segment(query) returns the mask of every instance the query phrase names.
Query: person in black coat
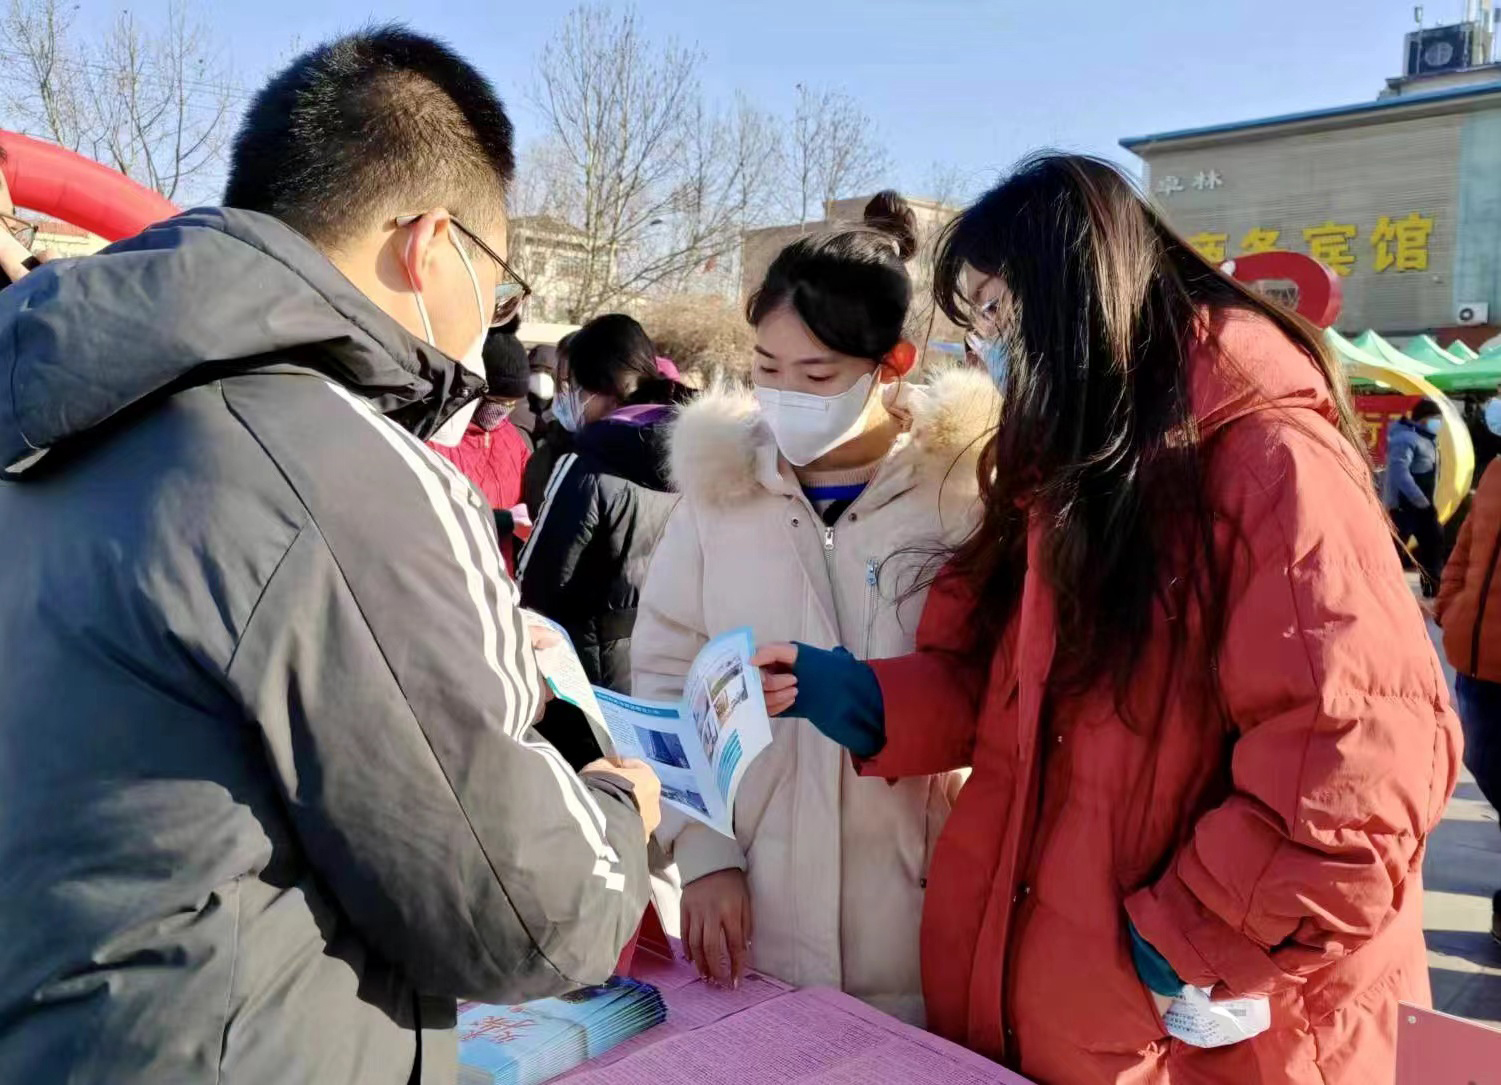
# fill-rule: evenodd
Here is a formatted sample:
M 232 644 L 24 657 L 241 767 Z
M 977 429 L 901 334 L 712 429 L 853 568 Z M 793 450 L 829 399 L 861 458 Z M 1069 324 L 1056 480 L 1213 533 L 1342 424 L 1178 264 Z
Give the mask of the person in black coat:
M 629 692 L 631 630 L 650 559 L 676 501 L 666 470 L 666 433 L 678 406 L 693 395 L 688 388 L 659 374 L 654 346 L 639 324 L 626 315 L 612 314 L 597 318 L 578 331 L 559 360 L 553 415 L 573 437 L 572 450 L 561 456 L 552 471 L 531 540 L 523 553 L 519 574 L 522 604 L 552 618 L 567 630 L 592 683 L 624 693 Z

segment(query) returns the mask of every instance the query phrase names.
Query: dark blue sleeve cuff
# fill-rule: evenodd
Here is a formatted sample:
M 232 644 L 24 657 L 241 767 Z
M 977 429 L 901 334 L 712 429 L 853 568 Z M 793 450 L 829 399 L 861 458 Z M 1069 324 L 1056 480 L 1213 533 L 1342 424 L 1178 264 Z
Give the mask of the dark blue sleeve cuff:
M 1168 997 L 1176 997 L 1181 993 L 1184 983 L 1166 959 L 1140 935 L 1134 926 L 1128 922 L 1133 961 L 1137 972 L 1144 984 L 1155 993 Z
M 797 660 L 793 669 L 797 682 L 797 698 L 786 714 L 806 718 L 825 735 L 859 758 L 873 757 L 885 744 L 883 699 L 879 683 L 872 669 L 842 648 L 823 650 L 799 643 Z

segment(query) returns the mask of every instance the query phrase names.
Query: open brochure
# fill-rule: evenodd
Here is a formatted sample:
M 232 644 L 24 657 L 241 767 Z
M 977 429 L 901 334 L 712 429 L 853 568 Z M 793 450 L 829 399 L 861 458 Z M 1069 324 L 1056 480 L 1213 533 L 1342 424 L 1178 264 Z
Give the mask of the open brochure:
M 538 664 L 555 696 L 577 707 L 590 721 L 607 732 L 618 756 L 646 760 L 661 779 L 663 802 L 726 835 L 733 835 L 733 811 L 736 792 L 748 766 L 771 742 L 771 731 L 758 673 L 749 662 L 755 647 L 750 629 L 739 629 L 714 638 L 698 653 L 685 679 L 683 699 L 674 703 L 649 701 L 591 687 L 564 631 L 554 623 L 528 611 L 528 624 L 544 626 L 558 635 L 560 642 L 538 653 Z

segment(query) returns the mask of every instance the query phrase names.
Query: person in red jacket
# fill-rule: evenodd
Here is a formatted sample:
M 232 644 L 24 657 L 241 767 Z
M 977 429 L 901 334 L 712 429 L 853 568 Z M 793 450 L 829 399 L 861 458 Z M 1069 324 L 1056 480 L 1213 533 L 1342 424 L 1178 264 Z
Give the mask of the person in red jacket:
M 1487 802 L 1501 811 L 1501 579 L 1496 576 L 1501 560 L 1501 461 L 1493 460 L 1482 477 L 1449 562 L 1444 568 L 1436 605 L 1436 619 L 1443 630 L 1445 651 L 1455 671 L 1456 700 L 1465 736 L 1465 761 Z M 1501 890 L 1493 894 L 1492 938 L 1501 944 Z
M 450 447 L 435 443 L 429 446 L 454 464 L 482 492 L 495 514 L 502 552 L 509 570 L 514 571 L 514 550 L 517 538 L 523 543 L 530 533 L 531 519 L 522 500 L 523 478 L 531 447 L 525 435 L 510 422 L 510 414 L 527 395 L 529 374 L 527 352 L 515 335 L 515 324 L 490 331 L 483 350 L 487 389 L 459 444 Z
M 770 708 L 807 718 L 859 757 L 864 774 L 892 778 L 972 767 L 930 866 L 921 940 L 929 1026 L 1044 1083 L 1377 1085 L 1394 1079 L 1397 1001 L 1430 1001 L 1421 919 L 1423 847 L 1455 784 L 1460 741 L 1441 670 L 1395 553 L 1337 369 L 1311 325 L 1225 276 L 1178 236 L 1112 164 L 1053 153 L 1035 158 L 959 217 L 946 233 L 934 275 L 938 304 L 979 336 L 979 353 L 1004 392 L 1003 416 L 981 459 L 983 523 L 937 577 L 911 655 L 872 662 L 795 645 L 766 645 L 758 653 Z

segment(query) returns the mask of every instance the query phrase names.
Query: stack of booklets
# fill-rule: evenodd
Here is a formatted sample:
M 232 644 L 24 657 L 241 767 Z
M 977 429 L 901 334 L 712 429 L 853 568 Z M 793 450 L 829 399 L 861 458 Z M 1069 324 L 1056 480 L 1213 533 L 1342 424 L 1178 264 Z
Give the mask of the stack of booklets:
M 668 1011 L 656 987 L 629 978 L 615 977 L 602 986 L 586 988 L 567 995 L 511 1006 L 461 1003 L 457 1028 L 459 1044 L 459 1085 L 541 1085 L 665 1021 Z

